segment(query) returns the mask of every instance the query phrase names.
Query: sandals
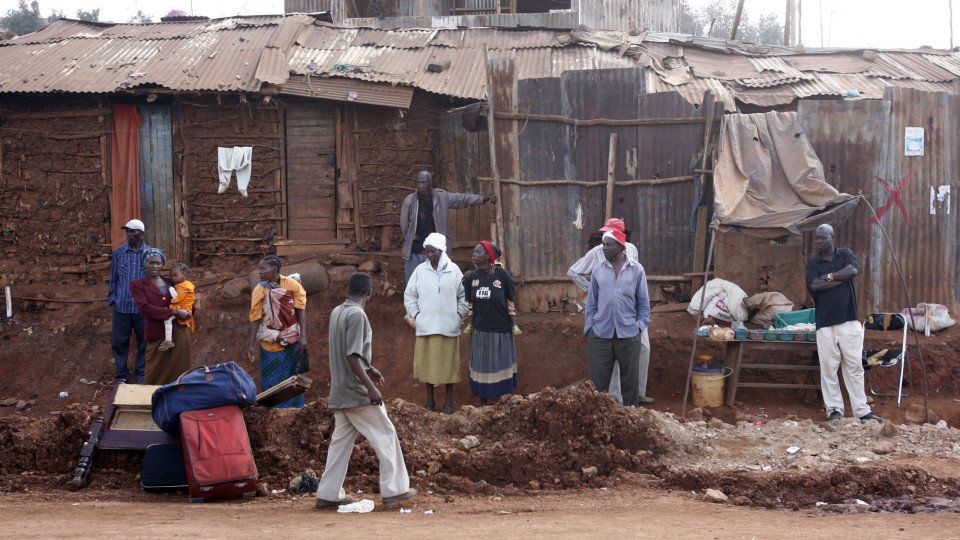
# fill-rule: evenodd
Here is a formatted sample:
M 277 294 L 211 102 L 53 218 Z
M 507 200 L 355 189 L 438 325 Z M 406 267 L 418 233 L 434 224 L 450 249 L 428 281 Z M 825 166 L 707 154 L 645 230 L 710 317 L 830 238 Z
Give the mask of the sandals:
M 448 415 L 453 413 L 453 404 L 448 402 L 443 407 L 441 412 L 444 414 L 448 414 Z
M 426 410 L 431 412 L 435 412 L 435 402 L 431 400 L 427 402 L 425 406 Z

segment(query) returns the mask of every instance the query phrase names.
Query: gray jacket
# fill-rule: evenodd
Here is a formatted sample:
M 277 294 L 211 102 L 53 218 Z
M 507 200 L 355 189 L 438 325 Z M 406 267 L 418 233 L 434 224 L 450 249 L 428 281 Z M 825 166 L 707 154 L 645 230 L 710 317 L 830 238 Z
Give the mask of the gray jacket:
M 448 216 L 449 209 L 459 209 L 483 204 L 485 196 L 468 193 L 452 193 L 439 189 L 433 189 L 433 215 L 437 233 L 447 236 Z M 404 239 L 402 250 L 402 256 L 404 260 L 409 260 L 416 231 L 418 205 L 416 191 L 403 200 L 400 215 L 400 226 Z

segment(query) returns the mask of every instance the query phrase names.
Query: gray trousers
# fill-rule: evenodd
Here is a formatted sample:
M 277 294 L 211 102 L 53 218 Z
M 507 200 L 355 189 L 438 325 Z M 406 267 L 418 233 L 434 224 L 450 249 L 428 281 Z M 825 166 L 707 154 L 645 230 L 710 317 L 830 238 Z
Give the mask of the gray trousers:
M 629 406 L 637 406 L 639 402 L 639 363 L 638 358 L 641 346 L 642 334 L 629 338 L 599 338 L 591 329 L 588 336 L 588 352 L 590 368 L 590 378 L 599 391 L 608 392 L 613 371 L 615 364 L 620 368 L 620 381 L 623 404 Z
M 329 444 L 326 465 L 318 486 L 317 498 L 326 501 L 340 501 L 346 496 L 343 485 L 356 438 L 358 433 L 363 435 L 373 448 L 379 460 L 380 472 L 380 492 L 382 497 L 392 497 L 407 492 L 409 488 L 409 479 L 396 431 L 383 406 L 367 405 L 345 409 L 333 409 L 335 427 Z
M 648 328 L 642 332 L 641 341 L 641 345 L 638 357 L 638 395 L 645 398 L 648 376 L 648 371 L 650 359 L 650 346 Z M 618 403 L 623 404 L 620 380 L 620 369 L 618 364 L 614 364 L 608 392 Z

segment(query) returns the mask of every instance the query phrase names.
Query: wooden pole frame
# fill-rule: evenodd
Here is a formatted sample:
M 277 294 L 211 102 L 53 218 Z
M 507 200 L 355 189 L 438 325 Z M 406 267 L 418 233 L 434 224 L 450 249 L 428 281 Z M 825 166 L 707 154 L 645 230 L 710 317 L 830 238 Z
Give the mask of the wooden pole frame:
M 706 303 L 705 287 L 708 281 L 709 275 L 709 269 L 712 262 L 717 230 L 712 228 L 711 240 L 703 276 L 703 288 L 704 293 L 701 294 L 701 300 L 700 307 L 697 314 L 697 321 L 694 330 L 694 337 L 686 378 L 686 383 L 684 387 L 684 393 L 682 401 L 681 417 L 685 417 L 691 379 L 692 370 L 696 354 L 698 337 L 697 330 L 700 326 L 702 321 L 702 313 Z
M 613 217 L 613 208 L 615 180 L 617 141 L 618 137 L 617 133 L 611 133 L 609 137 L 609 142 L 608 165 L 606 187 L 605 216 L 605 221 Z
M 487 82 L 486 94 L 488 107 L 487 119 L 488 127 L 488 141 L 490 156 L 490 164 L 494 190 L 496 196 L 495 205 L 496 243 L 505 253 L 506 249 L 503 239 L 503 210 L 500 174 L 497 162 L 494 103 L 493 102 L 493 82 L 489 65 L 488 48 L 484 43 L 483 53 Z M 510 259 L 505 258 L 505 262 Z

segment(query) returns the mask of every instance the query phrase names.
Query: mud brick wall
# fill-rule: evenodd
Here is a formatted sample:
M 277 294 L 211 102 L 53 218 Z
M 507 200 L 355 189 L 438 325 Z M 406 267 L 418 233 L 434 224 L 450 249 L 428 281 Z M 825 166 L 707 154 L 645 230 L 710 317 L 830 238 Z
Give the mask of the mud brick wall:
M 284 201 L 281 185 L 283 162 L 283 112 L 277 99 L 265 105 L 259 98 L 251 97 L 249 102 L 241 96 L 190 96 L 180 99 L 174 106 L 174 163 L 176 179 L 180 184 L 182 206 L 187 223 L 189 258 L 194 263 L 203 263 L 214 257 L 235 257 L 239 259 L 254 259 L 275 251 L 271 243 L 277 237 L 283 238 Z M 252 173 L 247 198 L 240 195 L 234 173 L 228 191 L 218 195 L 218 147 L 253 146 Z
M 109 209 L 110 193 L 108 159 L 109 155 L 108 142 L 111 119 L 108 108 L 102 109 L 96 98 L 62 96 L 55 99 L 39 98 L 0 98 L 0 255 L 0 273 L 15 282 L 20 278 L 37 279 L 56 272 L 58 279 L 64 277 L 56 270 L 62 266 L 75 266 L 106 260 L 101 255 L 109 253 Z M 87 279 L 96 279 L 92 273 Z
M 437 118 L 440 113 L 436 97 L 422 92 L 416 92 L 410 108 L 401 115 L 399 110 L 380 107 L 356 107 L 350 111 L 354 116 L 352 135 L 353 158 L 352 163 L 358 185 L 361 231 L 367 243 L 376 246 L 386 245 L 396 249 L 403 243 L 399 229 L 399 214 L 403 198 L 414 190 L 416 174 L 423 169 L 433 173 L 435 187 L 443 186 L 439 172 L 439 126 Z M 385 229 L 391 236 L 385 245 L 380 236 Z

